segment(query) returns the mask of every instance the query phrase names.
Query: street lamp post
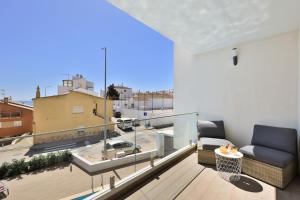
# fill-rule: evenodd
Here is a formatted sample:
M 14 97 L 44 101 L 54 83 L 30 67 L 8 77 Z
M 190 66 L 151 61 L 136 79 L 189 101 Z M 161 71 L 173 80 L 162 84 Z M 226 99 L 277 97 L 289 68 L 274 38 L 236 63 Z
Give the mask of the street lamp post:
M 105 126 L 104 131 L 104 151 L 106 154 L 106 147 L 107 131 L 107 48 L 105 47 L 101 49 L 104 50 L 104 65 L 105 63 L 104 70 L 104 122 Z

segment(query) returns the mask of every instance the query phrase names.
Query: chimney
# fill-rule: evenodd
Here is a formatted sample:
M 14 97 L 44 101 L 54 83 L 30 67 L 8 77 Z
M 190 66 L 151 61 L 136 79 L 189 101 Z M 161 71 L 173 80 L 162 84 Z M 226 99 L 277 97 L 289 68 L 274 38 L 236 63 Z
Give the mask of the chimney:
M 41 87 L 37 86 L 36 91 L 36 98 L 40 98 L 41 97 L 40 92 L 40 88 Z
M 9 98 L 8 97 L 4 97 L 4 103 L 8 104 L 7 103 L 9 102 Z

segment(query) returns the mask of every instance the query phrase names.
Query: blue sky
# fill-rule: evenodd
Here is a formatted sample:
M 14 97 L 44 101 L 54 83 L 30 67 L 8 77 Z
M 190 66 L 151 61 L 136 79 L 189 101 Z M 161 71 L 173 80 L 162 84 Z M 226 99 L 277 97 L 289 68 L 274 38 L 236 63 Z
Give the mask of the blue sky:
M 11 96 L 16 100 L 25 100 L 33 98 L 35 94 L 35 87 L 39 84 L 42 90 L 46 86 L 52 86 L 46 90 L 48 94 L 56 94 L 58 85 L 62 80 L 67 78 L 66 74 L 82 74 L 95 83 L 96 89 L 100 90 L 103 86 L 103 76 L 104 60 L 102 47 L 106 46 L 108 50 L 108 83 L 122 83 L 136 89 L 147 90 L 173 89 L 173 43 L 169 40 L 111 5 L 104 0 L 0 0 L 0 88 L 5 89 L 7 96 Z

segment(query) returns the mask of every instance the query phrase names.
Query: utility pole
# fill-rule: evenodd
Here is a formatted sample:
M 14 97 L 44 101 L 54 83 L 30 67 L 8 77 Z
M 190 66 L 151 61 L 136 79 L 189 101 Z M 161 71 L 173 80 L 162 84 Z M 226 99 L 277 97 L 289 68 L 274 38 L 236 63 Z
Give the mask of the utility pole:
M 153 112 L 153 92 L 151 92 L 152 98 L 152 114 Z
M 104 151 L 106 154 L 106 147 L 107 131 L 107 85 L 106 87 L 107 83 L 107 48 L 105 47 L 101 49 L 104 50 L 104 62 L 105 66 L 104 71 L 104 121 L 105 125 L 104 134 Z
M 138 92 L 138 111 L 139 109 L 139 102 L 140 90 Z
M 173 109 L 174 105 L 173 107 L 174 101 L 174 93 L 172 91 L 171 96 L 172 94 L 171 98 L 172 96 L 172 111 L 174 108 Z
M 144 93 L 144 112 L 145 110 L 145 91 Z

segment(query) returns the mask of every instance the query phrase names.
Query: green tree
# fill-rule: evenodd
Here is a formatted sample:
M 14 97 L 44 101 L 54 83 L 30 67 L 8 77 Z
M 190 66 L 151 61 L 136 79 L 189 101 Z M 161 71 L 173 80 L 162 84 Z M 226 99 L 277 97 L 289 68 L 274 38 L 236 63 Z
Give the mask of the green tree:
M 119 100 L 119 96 L 120 96 L 117 90 L 115 89 L 114 84 L 112 84 L 108 86 L 107 95 L 108 98 L 112 100 Z

